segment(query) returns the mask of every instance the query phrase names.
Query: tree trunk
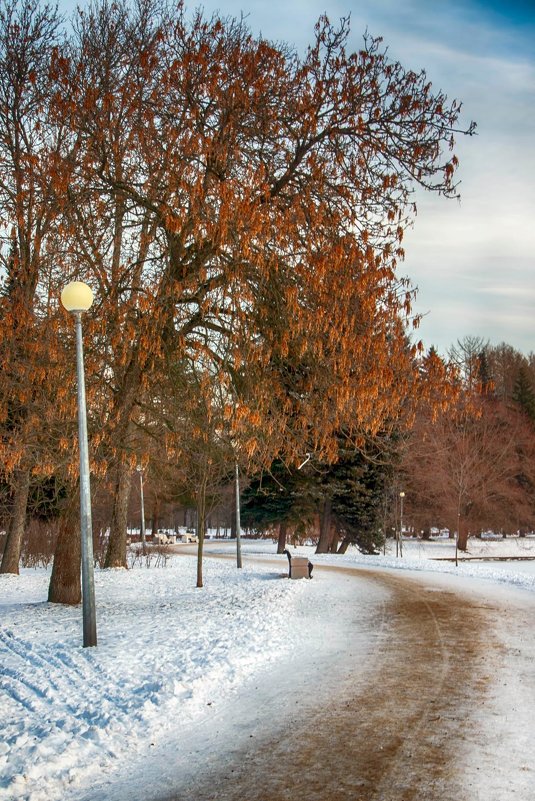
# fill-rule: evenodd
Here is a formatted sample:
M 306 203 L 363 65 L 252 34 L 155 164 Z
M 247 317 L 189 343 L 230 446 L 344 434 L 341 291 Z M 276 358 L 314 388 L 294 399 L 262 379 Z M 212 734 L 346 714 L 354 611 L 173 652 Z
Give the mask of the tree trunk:
M 331 539 L 331 499 L 326 499 L 323 504 L 320 517 L 320 535 L 316 549 L 316 554 L 328 553 Z
M 277 554 L 283 554 L 286 547 L 287 527 L 287 523 L 283 520 L 279 525 L 279 532 L 277 550 Z
M 196 588 L 203 588 L 203 550 L 206 521 L 206 488 L 204 482 L 198 493 L 197 499 L 196 532 L 198 540 L 197 563 L 197 579 Z
M 468 525 L 467 521 L 466 521 L 461 518 L 459 519 L 458 528 L 457 545 L 458 549 L 464 552 L 467 550 L 468 534 L 469 534 Z
M 14 478 L 13 509 L 9 525 L 6 542 L 0 569 L 0 573 L 10 573 L 18 575 L 22 543 L 26 522 L 27 506 L 30 482 L 30 473 L 28 469 L 21 469 L 16 471 Z
M 78 494 L 73 492 L 68 505 L 60 519 L 57 543 L 54 556 L 53 567 L 49 586 L 48 601 L 52 603 L 57 603 L 75 605 L 81 603 L 81 580 L 80 576 L 81 562 L 81 543 L 79 517 Z
M 156 494 L 153 501 L 152 513 L 151 524 L 151 532 L 153 537 L 157 535 L 159 527 L 159 522 L 160 502 L 159 498 Z
M 113 510 L 107 551 L 104 564 L 105 568 L 127 567 L 126 554 L 128 509 L 132 480 L 132 471 L 128 465 L 119 462 L 117 473 Z

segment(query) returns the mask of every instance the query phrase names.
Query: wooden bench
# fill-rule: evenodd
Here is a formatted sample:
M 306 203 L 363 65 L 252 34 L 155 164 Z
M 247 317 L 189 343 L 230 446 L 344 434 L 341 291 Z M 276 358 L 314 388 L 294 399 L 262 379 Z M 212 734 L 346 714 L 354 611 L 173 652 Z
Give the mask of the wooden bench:
M 289 564 L 289 573 L 288 577 L 292 579 L 307 578 L 311 578 L 313 566 L 309 561 L 307 557 L 297 556 L 292 556 L 288 549 L 283 552 L 287 555 Z

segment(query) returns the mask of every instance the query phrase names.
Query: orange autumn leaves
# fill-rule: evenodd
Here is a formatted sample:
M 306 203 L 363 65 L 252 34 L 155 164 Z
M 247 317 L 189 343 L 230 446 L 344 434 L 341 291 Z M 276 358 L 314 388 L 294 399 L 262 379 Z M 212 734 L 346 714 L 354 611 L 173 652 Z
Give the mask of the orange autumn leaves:
M 455 195 L 455 161 L 447 152 L 460 110 L 440 93 L 433 93 L 426 78 L 390 61 L 379 41 L 366 37 L 362 51 L 347 53 L 348 20 L 335 27 L 322 17 L 309 50 L 302 59 L 287 47 L 255 38 L 242 21 L 188 15 L 182 3 L 165 12 L 149 2 L 134 7 L 120 3 L 94 5 L 81 15 L 67 47 L 56 44 L 51 60 L 48 112 L 40 124 L 61 134 L 50 160 L 50 202 L 56 214 L 45 236 L 46 262 L 39 273 L 36 291 L 54 296 L 71 275 L 89 281 L 98 298 L 86 324 L 86 360 L 95 464 L 134 462 L 137 441 L 132 428 L 160 415 L 159 393 L 173 393 L 169 364 L 194 363 L 223 377 L 220 382 L 241 411 L 231 414 L 235 435 L 243 436 L 243 449 L 253 459 L 256 441 L 267 462 L 280 453 L 292 461 L 311 448 L 330 458 L 336 451 L 336 433 L 342 428 L 354 437 L 410 421 L 414 403 L 427 394 L 414 347 L 407 342 L 411 291 L 398 274 L 403 234 L 413 215 L 411 192 L 416 182 L 444 195 Z M 51 334 L 49 349 L 64 349 Z M 30 361 L 37 387 L 40 367 Z M 191 393 L 205 390 L 192 382 Z

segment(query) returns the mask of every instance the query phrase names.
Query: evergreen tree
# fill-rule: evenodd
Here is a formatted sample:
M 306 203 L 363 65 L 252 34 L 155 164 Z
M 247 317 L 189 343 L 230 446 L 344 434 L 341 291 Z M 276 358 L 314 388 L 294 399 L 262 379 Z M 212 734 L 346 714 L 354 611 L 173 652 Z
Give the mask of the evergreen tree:
M 324 486 L 331 496 L 333 524 L 338 535 L 341 539 L 340 551 L 345 551 L 349 544 L 355 544 L 363 553 L 374 553 L 383 541 L 383 535 L 378 522 L 389 477 L 392 471 L 393 453 L 390 449 L 383 451 L 376 441 L 365 450 L 342 450 L 338 462 L 331 466 L 324 480 Z
M 374 553 L 384 539 L 379 524 L 379 517 L 395 454 L 392 445 L 387 449 L 376 440 L 362 449 L 343 446 L 341 436 L 338 460 L 331 464 L 314 465 L 303 471 L 290 471 L 280 460 L 274 463 L 269 473 L 253 479 L 247 489 L 242 493 L 241 516 L 244 524 L 266 530 L 282 523 L 305 531 L 313 526 L 319 515 L 321 519 L 328 506 L 327 540 L 321 552 L 336 551 L 340 542 L 340 551 L 345 551 L 350 544 L 354 544 L 366 553 Z
M 291 526 L 302 526 L 312 521 L 317 504 L 317 492 L 315 492 L 314 483 L 308 475 L 291 470 L 277 459 L 271 467 L 270 471 L 252 479 L 249 485 L 241 494 L 241 519 L 243 524 L 264 531 L 281 523 L 285 523 Z

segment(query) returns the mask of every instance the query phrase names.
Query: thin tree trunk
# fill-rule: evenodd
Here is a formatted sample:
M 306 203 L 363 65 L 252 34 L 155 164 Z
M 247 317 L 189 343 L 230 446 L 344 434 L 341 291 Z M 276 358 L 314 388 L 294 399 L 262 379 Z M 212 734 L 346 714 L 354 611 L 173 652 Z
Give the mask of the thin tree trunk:
M 22 543 L 25 529 L 30 481 L 30 473 L 28 469 L 21 469 L 16 471 L 14 478 L 13 509 L 9 525 L 5 547 L 0 568 L 0 573 L 10 573 L 18 575 Z
M 279 525 L 279 532 L 277 550 L 277 554 L 283 554 L 286 547 L 287 525 L 286 521 L 282 521 Z
M 128 465 L 120 463 L 117 468 L 117 474 L 111 525 L 107 551 L 104 564 L 105 568 L 127 567 L 126 555 L 128 510 L 132 480 L 132 471 Z
M 206 519 L 206 486 L 204 481 L 199 490 L 197 497 L 197 520 L 196 524 L 197 528 L 196 532 L 198 540 L 197 559 L 197 579 L 196 588 L 203 588 L 203 550 L 205 531 Z
M 158 534 L 159 524 L 159 519 L 160 503 L 159 498 L 156 494 L 153 501 L 151 524 L 151 532 L 153 537 Z
M 468 534 L 468 522 L 460 517 L 459 519 L 457 545 L 458 549 L 464 552 L 467 550 Z
M 331 499 L 325 499 L 322 508 L 320 518 L 320 535 L 316 549 L 316 554 L 328 553 L 331 539 Z
M 337 551 L 338 554 L 345 554 L 350 543 L 350 541 L 348 538 L 344 538 L 341 543 Z
M 75 605 L 81 603 L 81 579 L 80 575 L 81 561 L 81 543 L 79 519 L 78 493 L 73 490 L 69 503 L 60 519 L 57 543 L 54 555 L 53 567 L 49 587 L 48 602 Z

